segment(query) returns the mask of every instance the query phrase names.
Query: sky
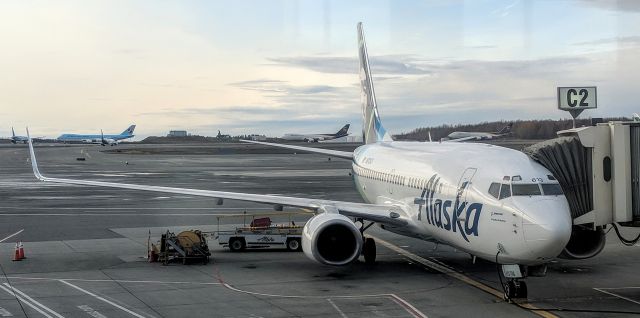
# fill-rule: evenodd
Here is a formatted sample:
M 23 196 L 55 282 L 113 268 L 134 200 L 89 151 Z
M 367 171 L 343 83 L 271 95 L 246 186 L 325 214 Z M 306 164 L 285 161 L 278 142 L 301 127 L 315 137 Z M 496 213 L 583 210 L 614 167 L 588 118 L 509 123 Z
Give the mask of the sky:
M 628 116 L 640 110 L 636 95 L 640 73 L 640 0 L 606 0 L 538 1 L 529 0 L 339 1 L 330 0 L 310 1 L 128 1 L 122 0 L 0 1 L 0 136 L 9 136 L 13 125 L 21 133 L 27 125 L 34 135 L 54 138 L 63 133 L 119 133 L 133 123 L 137 124 L 136 139 L 167 134 L 169 130 L 186 130 L 192 134 L 215 135 L 219 129 L 226 134 L 264 134 L 277 137 L 285 133 L 330 133 L 351 122 L 351 133 L 360 135 L 361 123 L 356 34 L 356 22 L 363 21 L 380 116 L 387 130 L 396 134 L 427 126 L 502 120 L 571 118 L 557 108 L 556 86 L 598 86 L 598 109 L 585 112 L 582 117 Z

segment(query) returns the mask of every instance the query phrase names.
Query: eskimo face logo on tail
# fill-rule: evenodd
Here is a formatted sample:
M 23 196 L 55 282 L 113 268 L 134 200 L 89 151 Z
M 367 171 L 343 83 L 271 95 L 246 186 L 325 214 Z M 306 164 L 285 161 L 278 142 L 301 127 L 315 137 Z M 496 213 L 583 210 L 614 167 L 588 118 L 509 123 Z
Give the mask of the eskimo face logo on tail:
M 421 197 L 424 201 L 426 205 L 420 205 L 417 219 L 421 220 L 424 211 L 426 220 L 429 224 L 442 229 L 456 233 L 460 233 L 464 240 L 469 242 L 468 236 L 478 236 L 479 232 L 478 225 L 483 205 L 479 203 L 463 201 L 462 193 L 463 195 L 465 188 L 458 189 L 455 200 L 449 200 L 437 197 L 439 190 L 443 185 L 440 181 L 440 177 L 436 174 L 431 177 L 421 195 Z

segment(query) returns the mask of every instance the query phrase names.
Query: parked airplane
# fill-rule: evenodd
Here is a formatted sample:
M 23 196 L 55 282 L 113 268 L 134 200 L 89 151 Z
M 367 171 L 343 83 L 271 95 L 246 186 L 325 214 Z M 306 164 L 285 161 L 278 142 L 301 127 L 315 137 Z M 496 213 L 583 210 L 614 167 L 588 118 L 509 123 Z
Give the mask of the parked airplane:
M 13 126 L 12 128 L 12 137 L 10 137 L 10 142 L 14 144 L 20 143 L 27 144 L 29 138 L 26 136 L 16 136 L 15 133 Z
M 128 139 L 134 137 L 133 132 L 137 125 L 132 125 L 121 133 L 117 135 L 105 135 L 101 133 L 100 135 L 92 135 L 70 134 L 64 134 L 58 137 L 57 140 L 65 143 L 72 142 L 92 143 L 105 145 L 106 144 L 112 145 L 116 145 L 122 140 Z
M 221 132 L 222 131 L 218 130 L 218 133 L 216 137 L 218 139 L 231 139 L 231 136 L 227 134 L 221 134 Z
M 347 124 L 342 127 L 339 131 L 333 134 L 286 134 L 280 138 L 282 139 L 292 141 L 296 141 L 317 142 L 326 140 L 330 140 L 342 137 L 348 136 L 348 130 L 351 124 Z
M 118 188 L 160 192 L 264 203 L 279 208 L 290 206 L 314 210 L 318 213 L 306 222 L 301 241 L 304 253 L 311 259 L 324 264 L 340 266 L 351 263 L 362 254 L 366 262 L 374 262 L 376 254 L 375 240 L 363 237 L 365 232 L 373 222 L 388 231 L 429 241 L 447 244 L 473 255 L 499 264 L 517 274 L 523 266 L 528 268 L 522 275 L 509 276 L 505 292 L 509 297 L 519 296 L 526 297 L 526 283 L 518 279 L 531 272 L 543 273 L 544 265 L 558 256 L 561 252 L 578 257 L 592 240 L 570 241 L 572 225 L 568 203 L 551 172 L 521 152 L 501 147 L 483 144 L 394 141 L 383 126 L 378 112 L 362 26 L 358 23 L 358 32 L 364 145 L 351 152 L 250 141 L 256 143 L 302 150 L 352 160 L 353 182 L 366 203 L 360 203 L 318 199 L 117 183 L 43 176 L 39 171 L 33 145 L 29 140 L 30 155 L 34 174 L 39 180 L 57 183 Z
M 467 132 L 457 131 L 450 133 L 447 137 L 449 141 L 455 141 L 460 142 L 458 141 L 477 140 L 482 140 L 493 139 L 503 137 L 511 133 L 511 129 L 514 123 L 510 123 L 504 127 L 500 130 L 496 132 L 491 133 L 485 132 Z

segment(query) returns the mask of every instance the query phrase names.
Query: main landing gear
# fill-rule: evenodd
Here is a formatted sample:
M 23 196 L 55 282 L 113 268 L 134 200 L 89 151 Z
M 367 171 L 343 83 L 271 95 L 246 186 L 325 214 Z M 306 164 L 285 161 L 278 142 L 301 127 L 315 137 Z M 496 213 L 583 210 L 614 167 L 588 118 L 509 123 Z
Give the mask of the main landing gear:
M 365 237 L 363 232 L 374 224 L 374 222 L 370 222 L 366 227 L 363 219 L 356 219 L 356 222 L 361 222 L 360 232 L 362 236 L 363 242 L 362 254 L 364 258 L 366 264 L 375 264 L 376 256 L 377 252 L 376 251 L 376 244 L 374 239 L 370 237 Z

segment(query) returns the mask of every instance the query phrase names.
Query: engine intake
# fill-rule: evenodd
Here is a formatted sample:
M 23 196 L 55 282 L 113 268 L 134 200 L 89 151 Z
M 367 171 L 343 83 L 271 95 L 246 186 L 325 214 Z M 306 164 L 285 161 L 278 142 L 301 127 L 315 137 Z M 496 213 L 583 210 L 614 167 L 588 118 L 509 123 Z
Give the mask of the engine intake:
M 595 230 L 585 229 L 581 227 L 575 226 L 572 229 L 572 233 L 568 243 L 559 257 L 567 259 L 585 259 L 593 257 L 600 253 L 604 248 L 606 240 L 604 231 L 600 226 Z
M 340 266 L 350 263 L 357 259 L 361 253 L 363 243 L 361 234 L 357 226 L 348 218 L 342 215 L 333 213 L 323 213 L 313 217 L 307 221 L 303 230 L 302 241 L 302 247 L 305 254 L 311 259 L 323 264 Z

